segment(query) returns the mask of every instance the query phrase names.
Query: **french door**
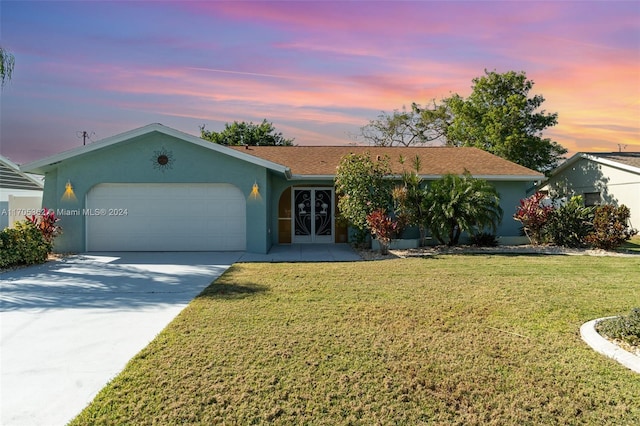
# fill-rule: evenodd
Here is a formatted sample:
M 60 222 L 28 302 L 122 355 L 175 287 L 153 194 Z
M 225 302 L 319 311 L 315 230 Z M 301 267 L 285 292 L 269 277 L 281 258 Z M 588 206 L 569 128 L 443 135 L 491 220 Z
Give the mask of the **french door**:
M 292 207 L 293 212 L 292 217 L 293 224 L 292 229 L 292 241 L 295 243 L 334 243 L 334 200 L 332 188 L 295 188 L 292 192 Z

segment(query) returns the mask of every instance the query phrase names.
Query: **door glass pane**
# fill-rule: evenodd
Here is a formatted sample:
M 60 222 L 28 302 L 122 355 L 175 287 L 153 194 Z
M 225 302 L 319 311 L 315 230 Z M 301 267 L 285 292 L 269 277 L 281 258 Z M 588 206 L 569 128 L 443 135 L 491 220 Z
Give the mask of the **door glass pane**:
M 315 235 L 330 236 L 332 233 L 332 190 L 315 190 Z
M 295 236 L 306 236 L 311 235 L 312 224 L 311 223 L 312 211 L 311 194 L 311 190 L 294 190 L 294 206 L 292 206 L 295 212 L 294 216 L 295 222 Z

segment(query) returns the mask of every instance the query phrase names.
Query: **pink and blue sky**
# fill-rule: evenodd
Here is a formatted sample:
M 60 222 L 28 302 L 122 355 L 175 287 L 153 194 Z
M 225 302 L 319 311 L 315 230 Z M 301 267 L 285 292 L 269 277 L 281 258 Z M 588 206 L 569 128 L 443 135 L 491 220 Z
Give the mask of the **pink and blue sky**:
M 544 110 L 559 113 L 559 124 L 544 133 L 571 151 L 640 151 L 640 1 L 415 1 L 411 2 L 359 1 L 255 2 L 239 1 L 1 1 L 0 6 L 0 44 L 15 55 L 14 77 L 1 92 L 0 154 L 22 164 L 82 145 L 80 131 L 88 131 L 93 141 L 156 122 L 199 136 L 199 125 L 219 132 L 226 122 L 268 120 L 299 145 L 337 145 L 353 143 L 360 127 L 381 113 L 455 94 L 469 95 L 473 78 L 483 75 L 485 70 L 524 71 L 535 83 L 532 93 L 545 96 Z

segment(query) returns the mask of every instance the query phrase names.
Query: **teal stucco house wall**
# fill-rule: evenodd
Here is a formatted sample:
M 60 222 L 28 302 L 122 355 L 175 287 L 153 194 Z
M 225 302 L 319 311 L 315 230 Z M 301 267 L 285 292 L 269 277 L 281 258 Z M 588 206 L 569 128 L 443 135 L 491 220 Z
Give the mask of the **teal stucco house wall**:
M 273 244 L 308 243 L 347 243 L 347 228 L 337 220 L 336 197 L 333 185 L 335 170 L 341 158 L 352 151 L 390 157 L 393 172 L 399 174 L 404 166 L 399 159 L 420 156 L 424 171 L 419 172 L 426 181 L 439 178 L 445 173 L 462 173 L 466 170 L 493 183 L 500 193 L 505 217 L 497 233 L 504 238 L 518 238 L 519 226 L 511 217 L 519 201 L 534 182 L 543 177 L 538 173 L 474 148 L 390 148 L 345 146 L 245 147 L 228 147 L 215 144 L 159 124 L 151 124 L 22 166 L 23 171 L 45 175 L 42 206 L 56 211 L 64 233 L 55 241 L 56 252 L 149 251 L 245 251 L 266 254 Z

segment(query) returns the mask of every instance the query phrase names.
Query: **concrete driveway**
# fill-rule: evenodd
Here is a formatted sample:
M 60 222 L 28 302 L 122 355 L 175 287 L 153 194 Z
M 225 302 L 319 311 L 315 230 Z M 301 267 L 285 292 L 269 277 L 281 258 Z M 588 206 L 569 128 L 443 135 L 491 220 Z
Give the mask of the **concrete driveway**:
M 63 425 L 75 417 L 94 397 L 105 384 L 122 370 L 128 361 L 151 341 L 196 295 L 241 257 L 244 253 L 118 253 L 79 255 L 62 260 L 0 274 L 0 425 Z

